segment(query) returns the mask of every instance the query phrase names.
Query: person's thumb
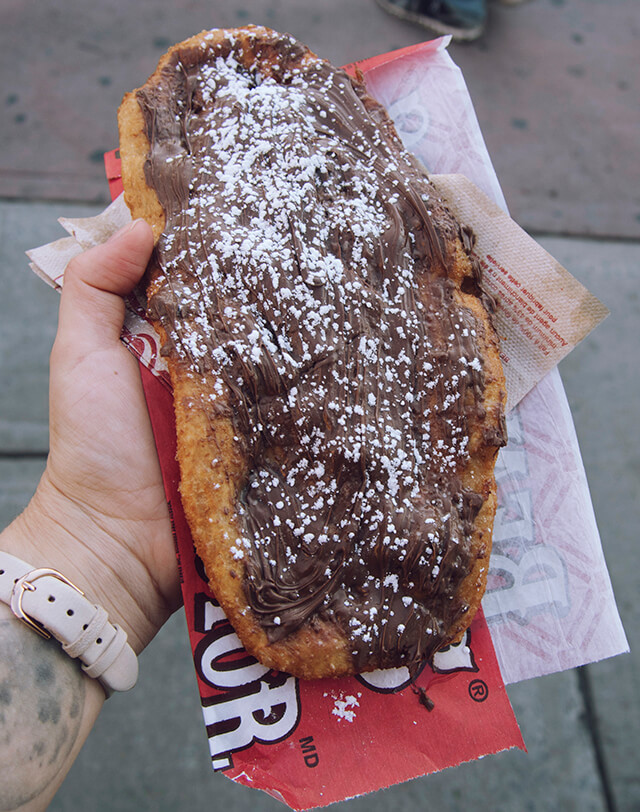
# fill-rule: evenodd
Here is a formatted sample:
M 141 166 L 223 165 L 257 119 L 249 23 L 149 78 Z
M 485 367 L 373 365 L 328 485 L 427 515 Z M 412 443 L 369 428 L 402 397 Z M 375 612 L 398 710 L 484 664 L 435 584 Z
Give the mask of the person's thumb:
M 153 234 L 149 225 L 143 220 L 135 220 L 115 233 L 106 243 L 88 250 L 74 258 L 65 270 L 60 307 L 57 343 L 64 345 L 73 344 L 84 353 L 106 347 L 119 338 L 124 320 L 124 303 L 122 297 L 131 292 L 143 275 L 153 248 Z

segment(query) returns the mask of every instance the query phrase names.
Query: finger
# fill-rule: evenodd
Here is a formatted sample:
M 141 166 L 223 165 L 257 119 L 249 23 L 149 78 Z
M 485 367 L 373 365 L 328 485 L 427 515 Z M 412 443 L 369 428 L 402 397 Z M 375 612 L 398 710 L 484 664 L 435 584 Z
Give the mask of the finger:
M 105 243 L 88 250 L 72 260 L 65 271 L 61 300 L 57 341 L 62 344 L 72 340 L 86 351 L 104 347 L 119 338 L 124 320 L 124 303 L 122 297 L 131 292 L 143 275 L 153 248 L 153 236 L 151 228 L 142 220 L 136 220 L 117 232 Z

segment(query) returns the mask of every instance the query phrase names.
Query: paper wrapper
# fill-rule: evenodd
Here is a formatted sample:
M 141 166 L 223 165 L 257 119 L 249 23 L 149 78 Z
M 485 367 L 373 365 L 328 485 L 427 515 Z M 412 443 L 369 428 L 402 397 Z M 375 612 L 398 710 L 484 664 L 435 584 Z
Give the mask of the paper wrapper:
M 138 356 L 163 469 L 180 561 L 185 606 L 213 766 L 235 780 L 262 789 L 297 809 L 327 804 L 505 749 L 524 746 L 504 689 L 504 684 L 598 660 L 628 650 L 603 557 L 571 416 L 555 365 L 607 312 L 599 302 L 504 215 L 505 205 L 461 74 L 446 53 L 446 38 L 360 63 L 370 91 L 388 108 L 406 145 L 433 171 L 448 176 L 434 178 L 458 216 L 478 233 L 477 255 L 497 304 L 496 316 L 509 392 L 509 444 L 500 454 L 497 469 L 499 503 L 487 595 L 465 641 L 443 652 L 409 685 L 405 668 L 359 678 L 305 682 L 267 670 L 247 656 L 208 588 L 193 548 L 179 498 L 171 391 L 153 331 L 144 319 L 143 302 L 131 299 L 123 339 Z M 120 197 L 99 219 L 62 222 L 72 237 L 29 253 L 35 271 L 59 285 L 65 258 L 103 238 L 129 217 Z M 121 190 L 116 151 L 105 156 L 113 197 Z

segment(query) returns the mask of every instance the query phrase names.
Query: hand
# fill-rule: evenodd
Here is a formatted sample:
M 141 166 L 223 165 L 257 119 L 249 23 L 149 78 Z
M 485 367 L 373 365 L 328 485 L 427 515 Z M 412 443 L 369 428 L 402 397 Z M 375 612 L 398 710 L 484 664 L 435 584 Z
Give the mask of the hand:
M 25 552 L 21 556 L 35 566 L 49 566 L 58 569 L 109 611 L 111 621 L 123 626 L 137 652 L 147 644 L 180 601 L 179 582 L 171 529 L 156 450 L 141 384 L 137 361 L 119 340 L 124 317 L 123 296 L 130 292 L 143 275 L 153 247 L 152 231 L 144 221 L 134 221 L 101 246 L 88 250 L 70 263 L 65 273 L 58 330 L 51 357 L 50 394 L 50 452 L 47 467 L 34 498 L 19 521 L 28 535 L 32 558 Z
M 163 485 L 137 363 L 119 339 L 124 317 L 123 295 L 130 292 L 143 275 L 153 247 L 152 231 L 140 220 L 116 234 L 107 243 L 82 254 L 67 267 L 61 301 L 59 325 L 50 363 L 50 451 L 47 467 L 35 495 L 24 512 L 0 536 L 0 547 L 34 566 L 55 568 L 79 587 L 90 600 L 105 607 L 111 621 L 123 627 L 136 653 L 145 647 L 180 601 L 179 579 Z M 0 721 L 0 771 L 3 777 L 0 806 L 27 812 L 43 812 L 68 771 L 102 707 L 105 695 L 99 683 L 81 672 L 78 661 L 67 656 L 55 641 L 44 640 L 14 618 L 8 606 L 0 603 L 0 679 L 5 693 Z

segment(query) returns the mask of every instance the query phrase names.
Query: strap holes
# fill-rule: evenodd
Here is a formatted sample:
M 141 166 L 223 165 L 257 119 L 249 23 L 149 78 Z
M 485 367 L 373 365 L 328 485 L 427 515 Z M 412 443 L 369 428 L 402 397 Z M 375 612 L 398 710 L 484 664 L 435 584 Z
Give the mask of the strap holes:
M 55 602 L 56 599 L 55 596 L 51 595 L 49 595 L 48 600 L 48 602 L 52 603 Z
M 0 569 L 0 576 L 5 574 L 5 570 L 4 569 Z
M 88 627 L 88 624 L 84 624 L 82 628 L 84 632 L 85 631 L 86 631 Z
M 74 610 L 72 609 L 68 609 L 66 613 L 68 617 L 69 616 L 70 617 L 74 615 Z
M 102 642 L 102 638 L 97 638 L 96 641 L 97 644 L 101 644 Z

